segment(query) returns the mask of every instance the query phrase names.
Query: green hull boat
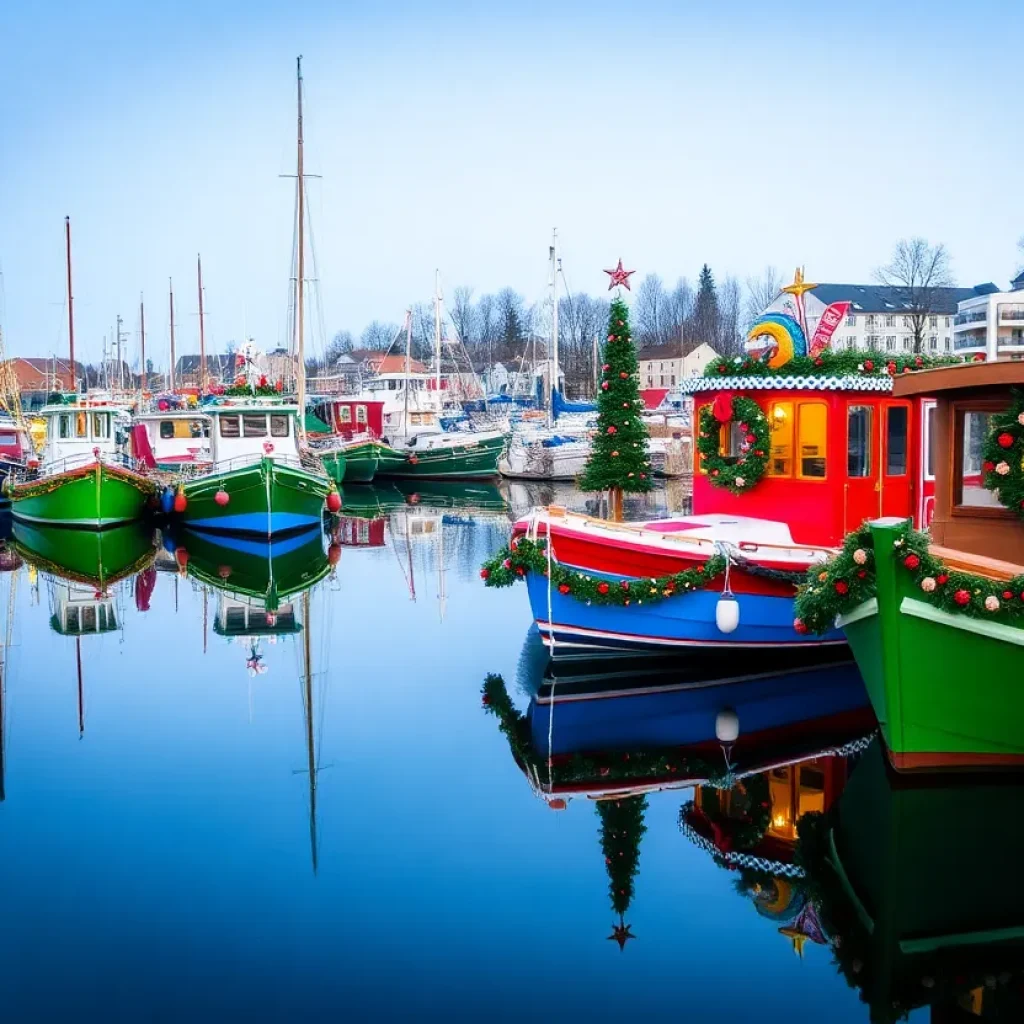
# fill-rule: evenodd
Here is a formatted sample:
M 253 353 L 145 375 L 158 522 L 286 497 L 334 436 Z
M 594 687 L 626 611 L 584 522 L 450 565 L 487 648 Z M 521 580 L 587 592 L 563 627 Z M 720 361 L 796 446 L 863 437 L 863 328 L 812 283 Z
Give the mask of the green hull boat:
M 406 497 L 396 485 L 385 481 L 379 481 L 373 485 L 345 484 L 341 491 L 342 503 L 341 516 L 346 517 L 373 519 L 385 516 L 389 512 L 407 505 Z
M 877 574 L 877 597 L 855 608 L 839 619 L 864 679 L 893 766 L 900 771 L 1024 767 L 1024 692 L 1019 679 L 1024 659 L 1024 628 L 946 612 L 923 600 L 910 574 L 901 570 L 892 552 L 903 521 L 881 520 L 871 525 Z
M 385 447 L 380 442 L 368 440 L 348 443 L 338 447 L 316 453 L 320 459 L 328 476 L 336 483 L 370 483 L 376 474 L 381 451 Z
M 335 449 L 322 453 L 318 452 L 317 456 L 327 476 L 338 485 L 345 479 L 347 468 L 347 459 L 345 453 L 341 450 Z
M 11 500 L 13 517 L 19 521 L 95 530 L 107 528 L 141 519 L 148 503 L 157 494 L 157 484 L 132 470 L 104 462 L 92 462 L 82 467 L 52 474 L 38 480 L 13 483 L 9 479 L 5 490 Z
M 507 512 L 509 505 L 496 484 L 482 481 L 426 480 L 398 479 L 394 485 L 405 496 L 406 504 L 414 504 L 434 508 L 461 509 L 483 512 Z
M 156 551 L 152 529 L 139 522 L 118 526 L 102 531 L 85 531 L 33 523 L 16 521 L 13 525 L 13 545 L 25 561 L 43 571 L 62 578 L 89 585 L 100 591 L 119 580 L 141 571 L 154 561 Z
M 467 441 L 455 441 L 431 448 L 427 440 L 422 448 L 411 447 L 398 450 L 390 447 L 382 448 L 377 469 L 377 476 L 434 479 L 466 479 L 496 476 L 498 460 L 505 448 L 506 439 L 505 435 L 493 435 L 477 440 L 468 435 Z M 442 435 L 447 442 L 449 435 Z
M 186 501 L 185 509 L 179 515 L 180 522 L 190 529 L 268 537 L 297 532 L 322 523 L 326 498 L 335 486 L 327 477 L 311 473 L 297 464 L 265 456 L 237 467 L 224 469 L 183 483 L 181 489 Z

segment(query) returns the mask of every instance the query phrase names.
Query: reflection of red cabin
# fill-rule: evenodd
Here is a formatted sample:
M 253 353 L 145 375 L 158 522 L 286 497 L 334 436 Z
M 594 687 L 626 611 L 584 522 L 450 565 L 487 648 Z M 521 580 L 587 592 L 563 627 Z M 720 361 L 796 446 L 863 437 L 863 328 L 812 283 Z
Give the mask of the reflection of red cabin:
M 331 426 L 336 433 L 346 438 L 350 438 L 354 435 L 368 433 L 375 438 L 379 438 L 382 432 L 384 402 L 350 398 L 338 398 L 331 401 Z
M 384 516 L 374 519 L 341 516 L 334 534 L 334 541 L 342 546 L 353 547 L 383 547 L 385 542 L 385 528 L 386 520 Z
M 693 514 L 721 513 L 787 522 L 797 543 L 835 545 L 866 519 L 883 516 L 920 517 L 926 508 L 921 480 L 926 461 L 918 405 L 877 390 L 827 390 L 827 380 L 816 381 L 812 389 L 768 389 L 732 377 L 728 392 L 754 399 L 764 411 L 772 430 L 772 445 L 767 473 L 749 492 L 737 495 L 712 484 L 701 466 L 693 477 Z M 699 433 L 700 410 L 727 388 L 695 389 L 694 433 Z M 721 450 L 724 455 L 739 454 L 740 434 L 736 423 L 722 428 Z M 882 381 L 864 378 L 866 386 Z

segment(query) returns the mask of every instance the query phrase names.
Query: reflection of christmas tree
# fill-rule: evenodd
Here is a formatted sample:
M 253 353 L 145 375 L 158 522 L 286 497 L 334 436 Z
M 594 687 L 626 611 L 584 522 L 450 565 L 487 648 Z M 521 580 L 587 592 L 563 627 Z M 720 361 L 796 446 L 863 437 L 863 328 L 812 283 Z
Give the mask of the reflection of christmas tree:
M 646 797 L 639 796 L 598 802 L 597 807 L 601 820 L 601 843 L 610 885 L 609 889 L 612 908 L 619 918 L 619 925 L 613 925 L 613 933 L 608 938 L 617 942 L 622 950 L 628 940 L 634 938 L 623 919 L 633 897 L 635 876 L 638 870 L 640 841 L 645 832 L 644 817 L 647 805 Z

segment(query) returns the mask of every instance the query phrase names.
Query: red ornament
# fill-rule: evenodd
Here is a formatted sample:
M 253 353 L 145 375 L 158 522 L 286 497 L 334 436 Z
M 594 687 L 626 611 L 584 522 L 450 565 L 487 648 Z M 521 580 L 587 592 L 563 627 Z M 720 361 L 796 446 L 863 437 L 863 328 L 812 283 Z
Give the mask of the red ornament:
M 486 706 L 490 705 L 491 699 L 489 695 L 485 693 L 482 696 L 482 705 Z
M 904 564 L 908 569 L 913 570 L 919 567 L 920 563 L 919 557 L 915 554 L 911 553 L 904 558 Z
M 960 589 L 955 592 L 954 599 L 957 604 L 961 606 L 966 606 L 970 601 L 971 597 L 970 592 L 964 589 Z
M 1003 592 L 1003 599 L 1008 601 L 1014 599 L 1014 592 L 1007 590 Z
M 923 366 L 923 359 L 920 355 L 915 358 L 915 365 L 919 368 Z
M 619 375 L 621 379 L 627 379 L 629 375 L 625 371 L 621 371 Z
M 646 475 L 645 473 L 641 473 L 640 476 L 641 479 L 646 479 Z
M 259 387 L 264 388 L 268 386 L 268 380 L 266 375 L 261 375 L 259 379 Z
M 866 570 L 861 569 L 857 573 L 858 578 L 862 579 L 866 578 L 867 574 Z
M 622 259 L 620 258 L 615 269 L 603 271 L 610 276 L 608 290 L 619 285 L 625 286 L 627 290 L 631 290 L 629 281 L 629 277 L 636 272 L 634 270 L 624 270 L 623 267 Z
M 799 618 L 795 618 L 793 625 L 794 629 L 798 634 L 805 635 L 809 632 L 809 627 Z
M 283 387 L 284 387 L 282 379 L 278 379 L 275 384 L 275 390 L 279 393 L 283 391 Z
M 1012 447 L 1014 440 L 1012 435 L 1004 432 L 999 435 L 997 439 L 999 446 L 1005 449 Z
M 232 568 L 228 565 L 222 565 L 218 567 L 218 576 L 222 579 L 227 579 L 231 576 L 232 572 Z
M 189 559 L 189 555 L 187 549 L 182 546 L 175 549 L 175 558 L 177 563 L 181 568 L 185 568 L 187 566 Z
M 847 583 L 842 580 L 837 580 L 834 585 L 835 590 L 838 594 L 843 595 L 847 594 L 849 588 Z
M 994 471 L 995 467 L 994 463 L 987 460 L 983 462 L 982 467 L 983 472 L 989 473 Z
M 516 574 L 520 576 L 525 576 L 525 568 L 520 565 L 516 565 L 515 570 Z
M 614 451 L 611 453 L 612 457 L 617 457 L 619 456 L 619 452 L 618 451 Z
M 740 423 L 739 428 L 740 432 L 745 434 L 749 433 L 750 427 L 745 423 Z
M 480 577 L 486 581 L 490 576 L 490 570 L 486 568 L 482 568 L 480 571 Z
M 214 496 L 214 500 L 217 505 L 223 507 L 229 503 L 230 499 L 229 493 L 222 489 L 219 489 Z
M 608 341 L 611 342 L 616 340 L 616 336 L 613 334 L 609 334 L 607 338 Z
M 614 425 L 610 425 L 607 429 L 607 434 L 612 435 L 617 434 L 617 429 Z
M 938 585 L 943 585 L 947 583 L 949 579 L 948 574 L 942 573 L 936 577 L 936 581 Z
M 824 365 L 823 359 L 820 356 L 814 359 L 814 365 L 820 367 Z
M 603 582 L 598 585 L 597 589 L 600 594 L 607 594 L 609 590 L 609 586 L 607 582 Z
M 603 390 L 608 390 L 609 386 L 609 382 L 605 381 L 601 384 L 602 391 Z
M 176 513 L 183 513 L 187 507 L 187 498 L 183 491 L 179 490 L 174 499 L 173 508 Z
M 502 567 L 507 570 L 510 570 L 512 566 L 511 559 L 505 559 L 502 563 Z
M 563 583 L 559 585 L 558 589 L 561 594 L 565 595 L 570 592 L 570 588 L 568 584 L 563 582 Z
M 870 372 L 874 370 L 874 365 L 873 361 L 869 359 L 865 361 L 863 365 L 866 372 Z
M 603 372 L 607 372 L 610 368 L 610 364 L 606 364 L 608 363 L 602 365 L 602 370 Z
M 620 588 L 625 591 L 629 591 L 629 585 L 628 581 L 624 580 L 620 582 Z
M 727 423 L 733 418 L 733 399 L 731 393 L 725 392 L 717 394 L 712 407 L 712 414 L 717 422 L 723 424 Z
M 717 368 L 719 373 L 723 374 L 728 372 L 728 367 L 724 364 L 720 364 Z
M 745 441 L 749 444 L 755 443 L 756 439 L 755 435 L 751 433 L 745 436 Z
M 895 375 L 897 368 L 896 363 L 892 361 L 887 363 L 886 369 L 891 375 Z

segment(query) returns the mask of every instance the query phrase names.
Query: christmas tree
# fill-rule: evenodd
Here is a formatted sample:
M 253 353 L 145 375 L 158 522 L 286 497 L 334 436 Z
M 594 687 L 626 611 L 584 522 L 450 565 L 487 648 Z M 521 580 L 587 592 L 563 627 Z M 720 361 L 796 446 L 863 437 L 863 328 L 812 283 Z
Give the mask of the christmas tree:
M 583 490 L 597 491 L 609 489 L 630 492 L 645 492 L 651 488 L 651 468 L 647 450 L 648 430 L 641 417 L 644 408 L 639 393 L 637 353 L 631 338 L 628 307 L 619 296 L 611 302 L 609 322 L 598 401 L 598 426 L 586 467 L 577 484 Z
M 634 937 L 622 918 L 629 907 L 634 891 L 634 879 L 638 870 L 640 841 L 646 830 L 644 819 L 647 803 L 645 796 L 601 801 L 596 805 L 601 821 L 601 843 L 609 879 L 609 890 L 612 909 L 619 917 L 619 925 L 613 925 L 613 932 L 609 939 L 616 941 L 622 949 L 628 940 Z

